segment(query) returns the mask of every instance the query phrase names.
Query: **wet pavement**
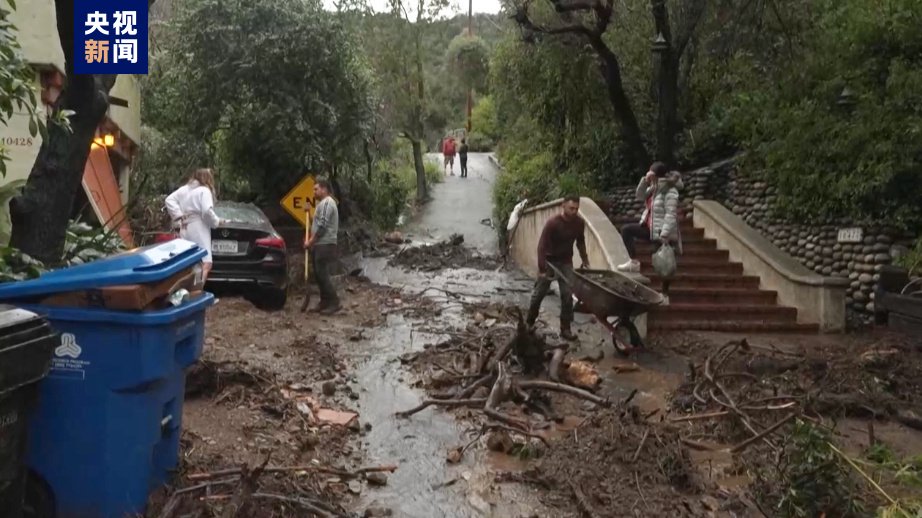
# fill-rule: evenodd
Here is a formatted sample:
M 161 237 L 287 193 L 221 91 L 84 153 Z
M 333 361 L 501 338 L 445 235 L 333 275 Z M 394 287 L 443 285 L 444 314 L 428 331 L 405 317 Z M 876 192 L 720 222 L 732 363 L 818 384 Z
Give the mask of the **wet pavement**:
M 406 420 L 394 418 L 396 412 L 417 406 L 425 396 L 422 391 L 411 387 L 412 375 L 401 367 L 400 356 L 444 340 L 447 336 L 428 333 L 432 323 L 408 320 L 393 314 L 386 325 L 351 351 L 359 384 L 362 420 L 373 424 L 363 446 L 370 463 L 399 463 L 400 469 L 391 477 L 387 487 L 366 496 L 361 505 L 378 505 L 392 509 L 395 516 L 426 518 L 484 516 L 508 517 L 556 515 L 542 506 L 535 489 L 515 484 L 493 484 L 494 472 L 520 469 L 524 466 L 513 459 L 475 448 L 460 465 L 447 465 L 445 458 L 447 451 L 470 442 L 464 425 L 440 409 L 428 409 Z M 455 233 L 464 234 L 465 244 L 485 254 L 497 254 L 496 230 L 486 223 L 492 217 L 492 186 L 498 172 L 485 154 L 471 154 L 468 179 L 450 175 L 432 188 L 432 199 L 404 231 L 415 242 L 437 242 Z M 449 291 L 469 301 L 511 303 L 526 307 L 532 281 L 516 270 L 489 271 L 456 268 L 427 274 L 388 267 L 385 259 L 369 259 L 364 262 L 365 274 L 374 282 L 402 288 L 408 293 L 423 293 L 444 304 L 444 310 L 438 317 L 440 327 L 463 328 L 466 323 L 459 304 L 440 290 Z M 610 340 L 590 316 L 579 315 L 574 327 L 581 338 L 573 356 L 597 356 L 600 350 L 607 356 L 598 366 L 605 380 L 603 395 L 621 399 L 637 388 L 636 402 L 645 409 L 662 407 L 669 391 L 680 382 L 685 363 L 666 361 L 655 353 L 643 353 L 633 358 L 640 370 L 616 376 L 613 367 L 617 365 Z M 554 324 L 560 302 L 551 295 L 544 304 L 541 320 Z
M 439 409 L 429 409 L 408 419 L 396 419 L 394 413 L 416 406 L 424 399 L 424 392 L 412 387 L 412 375 L 401 366 L 400 356 L 449 338 L 427 331 L 433 323 L 391 315 L 386 326 L 378 330 L 352 352 L 359 384 L 363 387 L 359 401 L 363 421 L 373 423 L 372 430 L 366 435 L 363 447 L 369 463 L 397 463 L 400 467 L 390 478 L 388 486 L 364 497 L 360 509 L 372 505 L 390 508 L 396 516 L 419 518 L 551 516 L 539 503 L 535 489 L 505 484 L 493 485 L 493 472 L 498 461 L 505 470 L 517 465 L 505 459 L 491 460 L 481 448 L 474 448 L 459 465 L 449 465 L 445 458 L 449 450 L 471 442 L 467 427 Z M 485 154 L 471 154 L 468 179 L 456 175 L 433 187 L 432 199 L 406 229 L 407 237 L 417 242 L 438 242 L 457 232 L 465 236 L 465 245 L 485 254 L 497 253 L 496 230 L 480 221 L 490 218 L 492 211 L 492 186 L 497 172 Z M 444 304 L 438 323 L 439 328 L 463 328 L 466 324 L 461 305 L 442 290 L 460 295 L 467 301 L 510 301 L 511 293 L 526 296 L 532 281 L 518 272 L 453 269 L 427 274 L 389 267 L 386 258 L 365 260 L 365 274 L 374 282 L 402 288 L 406 293 L 422 293 Z

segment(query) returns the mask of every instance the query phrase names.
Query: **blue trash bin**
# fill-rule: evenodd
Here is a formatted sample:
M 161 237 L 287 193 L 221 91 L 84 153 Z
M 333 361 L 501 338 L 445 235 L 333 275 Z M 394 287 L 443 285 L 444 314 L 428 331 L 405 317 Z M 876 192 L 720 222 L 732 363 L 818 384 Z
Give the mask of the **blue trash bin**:
M 186 368 L 198 359 L 203 346 L 205 311 L 215 301 L 209 293 L 168 309 L 142 312 L 113 311 L 103 309 L 54 307 L 22 303 L 28 299 L 59 292 L 107 286 L 156 282 L 198 265 L 206 252 L 187 241 L 173 241 L 79 267 L 56 271 L 36 280 L 0 287 L 0 301 L 10 301 L 23 308 L 44 315 L 62 336 L 53 356 L 51 373 L 39 386 L 39 404 L 30 426 L 26 464 L 52 488 L 59 518 L 119 518 L 143 515 L 150 491 L 168 480 L 178 463 Z

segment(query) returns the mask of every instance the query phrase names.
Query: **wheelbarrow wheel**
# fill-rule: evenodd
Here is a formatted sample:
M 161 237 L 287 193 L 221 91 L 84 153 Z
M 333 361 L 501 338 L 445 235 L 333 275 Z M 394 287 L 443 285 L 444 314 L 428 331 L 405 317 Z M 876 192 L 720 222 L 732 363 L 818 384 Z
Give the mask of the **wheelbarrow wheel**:
M 627 328 L 631 345 L 638 348 L 646 347 L 635 324 L 628 318 L 624 320 L 622 325 Z
M 633 348 L 630 342 L 630 336 L 628 331 L 622 327 L 618 327 L 611 336 L 613 348 L 617 354 L 626 357 L 629 355 Z

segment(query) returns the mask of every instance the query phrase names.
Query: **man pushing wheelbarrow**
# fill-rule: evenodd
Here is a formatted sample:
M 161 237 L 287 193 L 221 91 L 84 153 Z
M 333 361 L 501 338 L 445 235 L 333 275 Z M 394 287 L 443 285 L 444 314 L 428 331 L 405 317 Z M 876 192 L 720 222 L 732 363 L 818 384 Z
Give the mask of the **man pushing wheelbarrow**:
M 579 197 L 569 197 L 564 200 L 562 213 L 548 220 L 539 239 L 537 260 L 539 273 L 534 289 L 526 322 L 530 327 L 535 325 L 542 302 L 549 290 L 551 282 L 557 281 L 561 300 L 560 337 L 567 340 L 576 340 L 571 328 L 574 312 L 574 298 L 578 301 L 577 310 L 591 314 L 610 332 L 615 350 L 623 354 L 643 344 L 632 318 L 647 312 L 651 306 L 662 304 L 664 300 L 662 295 L 620 273 L 609 270 L 590 270 L 584 235 L 585 223 L 579 213 Z M 572 261 L 574 243 L 581 257 L 582 267 L 574 272 Z M 623 327 L 628 331 L 630 338 L 629 344 L 620 339 L 619 329 Z
M 567 276 L 573 273 L 573 250 L 575 242 L 582 261 L 582 268 L 589 268 L 589 262 L 585 244 L 585 222 L 579 214 L 580 199 L 576 196 L 569 196 L 564 199 L 561 213 L 549 219 L 542 230 L 537 249 L 538 276 L 532 294 L 526 322 L 530 327 L 534 326 L 537 320 L 542 302 L 548 293 L 552 282 L 556 280 L 561 300 L 560 325 L 560 337 L 566 340 L 577 340 L 571 328 L 574 313 L 573 296 L 568 283 L 560 275 Z

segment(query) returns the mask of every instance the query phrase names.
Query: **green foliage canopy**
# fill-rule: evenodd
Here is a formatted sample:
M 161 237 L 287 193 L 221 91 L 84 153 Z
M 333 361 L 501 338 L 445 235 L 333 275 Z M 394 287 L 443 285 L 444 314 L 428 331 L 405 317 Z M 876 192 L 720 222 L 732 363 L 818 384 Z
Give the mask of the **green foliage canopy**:
M 218 164 L 222 182 L 236 183 L 255 197 L 276 200 L 307 172 L 330 173 L 358 155 L 368 133 L 373 107 L 368 69 L 352 41 L 334 15 L 323 10 L 320 2 L 295 0 L 192 0 L 181 8 L 167 34 L 164 54 L 157 56 L 150 84 L 147 120 L 175 143 L 177 136 L 206 144 L 210 160 Z
M 810 25 L 812 38 L 806 39 L 799 59 L 785 63 L 773 78 L 728 95 L 725 103 L 715 107 L 718 123 L 726 124 L 744 149 L 750 150 L 747 167 L 763 173 L 781 189 L 782 209 L 797 218 L 847 216 L 886 221 L 909 227 L 922 225 L 922 154 L 918 151 L 922 132 L 922 31 L 922 4 L 913 0 L 885 0 L 873 3 L 860 0 L 826 0 L 819 2 Z M 846 88 L 854 94 L 854 105 L 841 95 Z
M 455 72 L 455 77 L 460 78 L 460 84 L 466 89 L 473 89 L 482 92 L 486 87 L 489 70 L 489 50 L 485 41 L 481 37 L 470 35 L 465 31 L 450 42 L 446 55 L 446 61 L 450 69 Z
M 38 107 L 36 85 L 37 73 L 25 60 L 21 52 L 21 47 L 17 40 L 17 31 L 10 19 L 11 12 L 6 6 L 15 9 L 15 3 L 11 0 L 0 1 L 0 124 L 7 124 L 16 112 L 24 112 L 29 119 L 29 130 L 33 137 L 45 130 Z M 9 158 L 8 152 L 2 143 L 0 143 L 0 176 L 6 176 L 6 163 Z

